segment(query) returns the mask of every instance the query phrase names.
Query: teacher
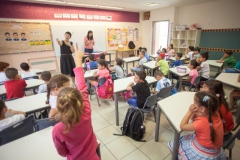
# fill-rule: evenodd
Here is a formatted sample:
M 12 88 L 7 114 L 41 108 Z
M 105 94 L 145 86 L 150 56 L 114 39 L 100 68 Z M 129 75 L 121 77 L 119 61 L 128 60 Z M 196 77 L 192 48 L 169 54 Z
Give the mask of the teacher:
M 60 41 L 59 39 L 56 39 L 58 44 L 60 45 L 61 54 L 60 61 L 60 65 L 61 73 L 66 75 L 71 76 L 73 84 L 74 82 L 75 84 L 75 75 L 73 71 L 73 70 L 75 67 L 76 66 L 73 58 L 72 55 L 75 51 L 73 44 L 73 42 L 69 41 L 71 37 L 71 33 L 70 32 L 66 32 L 65 35 L 65 40 Z
M 84 49 L 85 47 L 84 52 L 87 53 L 93 53 L 93 47 L 95 43 L 93 37 L 93 32 L 90 30 L 89 30 L 86 37 L 84 37 Z

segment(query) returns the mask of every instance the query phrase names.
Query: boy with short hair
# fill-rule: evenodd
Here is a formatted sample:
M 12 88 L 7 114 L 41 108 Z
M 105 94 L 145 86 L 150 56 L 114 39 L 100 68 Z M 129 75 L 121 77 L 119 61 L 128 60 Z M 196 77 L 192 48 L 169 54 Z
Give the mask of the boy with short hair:
M 148 60 L 146 61 L 150 61 L 151 60 L 147 52 L 147 48 L 143 47 L 145 48 L 143 48 L 140 50 L 145 52 L 145 58 Z
M 216 62 L 220 63 L 224 63 L 231 68 L 235 68 L 237 61 L 236 60 L 232 55 L 233 52 L 230 50 L 225 50 L 224 53 L 223 57 L 219 60 Z
M 184 56 L 186 57 L 184 58 L 190 58 L 188 59 L 192 60 L 192 56 L 194 52 L 194 47 L 193 46 L 189 46 L 188 49 L 188 54 Z
M 177 53 L 175 57 L 176 60 L 170 65 L 170 68 L 176 67 L 182 65 L 182 61 L 180 60 L 182 57 L 182 53 Z
M 95 69 L 99 68 L 98 67 L 98 65 L 96 61 L 94 61 L 94 55 L 93 54 L 89 54 L 89 57 L 85 59 L 84 65 L 85 63 L 84 68 L 88 69 L 87 68 L 87 63 L 86 65 L 87 61 L 89 61 L 90 65 L 90 70 Z M 105 55 L 103 54 L 104 55 L 104 59 L 105 59 Z M 101 56 L 100 54 L 100 57 L 102 60 Z
M 155 91 L 151 91 L 152 94 L 154 94 L 158 92 L 163 88 L 170 86 L 171 86 L 171 81 L 167 78 L 166 78 L 161 70 L 157 70 L 154 72 L 154 76 L 157 81 L 158 81 L 157 84 Z
M 46 83 L 41 85 L 40 85 L 38 90 L 38 94 L 47 92 L 47 85 L 51 78 L 51 73 L 49 71 L 45 71 L 41 73 L 41 78 L 39 79 L 41 79 Z
M 6 91 L 7 96 L 7 100 L 14 98 L 22 98 L 24 95 L 24 91 L 23 91 L 24 89 L 27 85 L 25 81 L 25 80 L 22 79 L 18 74 L 18 70 L 15 68 L 8 68 L 5 72 L 6 76 L 9 80 L 4 82 L 4 84 Z
M 147 61 L 146 57 L 145 56 L 145 52 L 144 51 L 140 51 L 139 54 L 140 61 L 139 62 L 137 66 L 132 68 L 131 69 L 132 73 L 134 71 L 135 72 L 143 70 L 142 69 L 143 62 L 144 63 L 148 62 Z
M 163 73 L 166 77 L 168 75 L 169 67 L 168 63 L 165 58 L 165 53 L 161 53 L 156 59 L 155 66 L 159 66 L 159 68 Z
M 192 59 L 190 60 L 196 60 L 199 64 L 200 60 L 199 62 L 200 54 L 200 48 L 199 47 L 195 47 L 194 49 L 194 53 L 192 55 Z
M 34 76 L 38 76 L 36 73 L 32 72 L 30 72 L 30 68 L 28 64 L 28 63 L 23 62 L 23 63 L 20 64 L 21 69 L 25 71 L 21 76 L 23 79 L 26 78 L 33 77 Z
M 150 90 L 148 84 L 149 83 L 145 80 L 146 76 L 146 73 L 144 71 L 140 71 L 136 72 L 133 83 L 132 81 L 127 87 L 126 90 L 130 91 L 131 90 L 136 93 L 137 96 L 135 96 L 132 98 L 128 99 L 128 101 L 127 101 L 129 105 L 134 107 L 143 108 L 144 104 L 146 100 L 150 95 Z M 134 85 L 134 83 L 135 81 L 136 85 Z
M 0 131 L 4 130 L 4 129 L 9 127 L 24 119 L 25 119 L 26 115 L 26 113 L 19 111 L 15 111 L 11 109 L 8 109 L 4 102 L 5 101 L 0 100 Z M 10 117 L 6 117 L 6 114 L 11 115 L 13 116 Z

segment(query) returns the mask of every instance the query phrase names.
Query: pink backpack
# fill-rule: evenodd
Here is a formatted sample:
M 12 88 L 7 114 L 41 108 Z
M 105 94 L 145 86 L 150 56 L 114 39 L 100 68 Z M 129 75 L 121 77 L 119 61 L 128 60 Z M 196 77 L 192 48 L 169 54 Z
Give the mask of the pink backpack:
M 106 77 L 105 76 L 106 80 L 103 85 L 99 86 L 97 89 L 97 93 L 100 98 L 104 99 L 108 99 L 113 98 L 113 91 L 114 87 L 113 89 L 114 85 L 112 84 L 114 84 L 112 80 L 112 76 L 108 76 L 110 77 Z

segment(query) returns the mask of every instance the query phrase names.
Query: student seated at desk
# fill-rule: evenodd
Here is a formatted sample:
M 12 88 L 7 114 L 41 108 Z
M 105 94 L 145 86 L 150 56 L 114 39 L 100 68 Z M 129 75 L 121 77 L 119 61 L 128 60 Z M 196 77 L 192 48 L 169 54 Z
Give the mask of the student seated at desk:
M 160 69 L 163 73 L 165 77 L 166 76 L 168 75 L 169 67 L 168 63 L 165 58 L 165 53 L 161 53 L 156 59 L 155 66 L 159 66 L 159 71 Z
M 182 57 L 182 53 L 177 53 L 175 57 L 176 60 L 170 65 L 170 68 L 176 67 L 182 65 L 182 61 L 180 60 Z
M 240 60 L 235 64 L 237 65 L 233 68 L 226 68 L 222 71 L 225 73 L 240 73 Z
M 51 73 L 49 71 L 45 71 L 41 73 L 40 79 L 42 79 L 45 83 L 39 86 L 38 93 L 38 94 L 47 92 L 47 85 L 49 82 L 51 78 Z
M 20 64 L 21 69 L 25 71 L 21 76 L 23 79 L 25 78 L 34 77 L 32 76 L 37 76 L 38 78 L 38 75 L 36 73 L 32 72 L 30 72 L 30 68 L 28 64 L 24 62 Z
M 98 156 L 96 151 L 98 147 L 97 139 L 93 131 L 92 123 L 91 118 L 91 107 L 88 96 L 87 90 L 87 86 L 85 82 L 84 76 L 84 72 L 82 66 L 82 61 L 83 53 L 78 50 L 78 46 L 76 46 L 77 53 L 76 54 L 76 68 L 74 68 L 74 73 L 75 73 L 77 89 L 69 87 L 62 89 L 58 95 L 57 109 L 60 114 L 60 122 L 54 126 L 52 133 L 53 141 L 57 151 L 59 155 L 65 157 L 69 160 L 101 160 Z
M 201 68 L 201 77 L 200 81 L 207 81 L 209 79 L 210 69 L 209 65 L 207 61 L 209 56 L 209 54 L 208 56 L 209 52 L 203 52 L 205 53 L 201 53 L 199 60 L 200 64 L 201 65 L 197 67 L 197 70 L 200 70 Z
M 147 48 L 144 47 L 140 50 L 145 52 L 145 58 L 148 60 L 146 61 L 150 61 L 151 60 L 147 52 Z
M 234 89 L 230 94 L 230 106 L 232 110 L 232 112 L 236 112 L 238 107 L 237 105 L 233 106 L 235 102 L 235 97 L 240 97 L 240 90 Z M 240 73 L 237 80 L 237 82 L 240 82 Z
M 136 95 L 138 96 L 134 96 L 134 97 L 127 100 L 127 103 L 131 106 L 141 108 L 143 108 L 144 104 L 146 100 L 150 95 L 150 90 L 148 84 L 149 83 L 145 80 L 146 76 L 146 73 L 144 71 L 140 71 L 136 72 L 133 83 L 132 81 L 127 87 L 126 90 L 136 92 Z M 135 81 L 136 85 L 134 85 L 134 83 Z
M 175 55 L 175 51 L 173 47 L 173 44 L 170 44 L 168 47 L 166 54 L 167 53 L 168 54 L 168 58 L 174 57 Z
M 8 109 L 4 102 L 5 101 L 0 100 L 0 131 L 13 125 L 20 121 L 21 121 L 26 118 L 26 113 L 24 112 L 19 111 L 15 111 L 11 109 Z M 6 117 L 6 115 L 10 115 L 10 117 Z
M 195 47 L 194 49 L 194 53 L 192 55 L 192 60 L 196 60 L 199 64 L 200 51 L 200 48 L 199 47 Z
M 123 63 L 122 59 L 118 58 L 117 57 L 114 63 L 114 67 L 112 67 L 108 70 L 113 71 L 115 71 L 117 76 L 117 78 L 120 78 L 118 79 L 125 77 L 124 69 L 122 67 L 122 63 Z
M 93 54 L 89 54 L 89 57 L 84 60 L 84 68 L 87 69 L 87 63 L 86 65 L 87 61 L 90 63 L 90 70 L 95 69 L 97 69 L 97 63 L 98 62 L 94 61 L 94 55 Z
M 140 61 L 139 61 L 138 65 L 132 68 L 131 67 L 131 72 L 135 72 L 143 70 L 142 69 L 143 62 L 144 63 L 148 62 L 147 61 L 146 57 L 145 56 L 145 52 L 144 51 L 140 51 L 139 54 Z
M 234 53 L 230 50 L 225 50 L 224 53 L 223 57 L 219 60 L 216 62 L 221 63 L 223 63 L 227 66 L 231 68 L 235 68 L 237 62 L 235 58 L 231 55 Z
M 223 124 L 223 120 L 221 119 L 219 109 L 218 111 L 219 105 L 218 98 L 214 95 L 210 93 L 206 92 L 197 92 L 193 98 L 194 103 L 189 106 L 189 109 L 183 118 L 180 125 L 180 129 L 183 131 L 192 131 L 195 133 L 182 136 L 180 140 L 178 152 L 178 159 L 182 160 L 185 159 L 192 159 L 205 160 L 203 159 L 225 160 L 226 156 L 224 150 L 220 147 L 222 147 L 224 134 Z M 172 153 L 173 149 L 174 141 L 169 141 L 168 146 Z M 194 121 L 193 121 L 192 117 L 196 117 Z
M 51 109 L 48 116 L 50 118 L 56 116 L 57 112 L 57 108 L 56 110 L 57 104 L 57 97 L 59 93 L 63 88 L 71 86 L 70 85 L 70 81 L 69 77 L 66 76 L 62 74 L 58 74 L 58 75 L 53 76 L 50 80 L 47 85 L 47 99 L 46 103 L 50 105 Z
M 8 79 L 5 74 L 6 69 L 10 66 L 10 64 L 5 62 L 0 62 L 0 85 L 4 83 L 4 82 L 8 80 Z
M 15 68 L 8 68 L 5 73 L 7 78 L 10 80 L 4 82 L 4 84 L 6 91 L 7 96 L 7 100 L 14 98 L 22 98 L 24 95 L 24 89 L 27 85 L 25 81 L 25 80 L 22 79 L 21 76 L 18 75 L 18 70 Z
M 194 52 L 194 47 L 193 46 L 189 46 L 188 49 L 188 54 L 184 56 L 186 57 L 184 58 L 190 58 L 188 59 L 192 60 L 192 56 Z
M 158 92 L 163 88 L 171 86 L 171 81 L 167 78 L 166 78 L 161 70 L 157 70 L 154 72 L 154 76 L 157 81 L 158 81 L 156 87 L 157 88 L 153 91 L 151 91 L 152 94 L 156 94 Z

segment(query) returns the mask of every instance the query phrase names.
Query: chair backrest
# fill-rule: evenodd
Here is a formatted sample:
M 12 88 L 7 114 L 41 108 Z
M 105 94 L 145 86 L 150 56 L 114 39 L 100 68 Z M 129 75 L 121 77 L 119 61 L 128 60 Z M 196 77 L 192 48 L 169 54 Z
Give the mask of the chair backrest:
M 15 140 L 23 137 L 33 133 L 35 126 L 34 128 L 33 116 L 30 116 L 21 121 L 5 129 L 0 132 L 0 146 L 8 143 Z
M 194 79 L 194 84 L 197 85 L 201 84 L 200 83 L 201 76 L 197 76 L 195 80 Z
M 107 78 L 103 77 L 99 79 L 98 80 L 98 87 L 102 86 L 106 81 L 106 79 Z
M 22 78 L 25 80 L 35 79 L 39 79 L 39 77 L 37 76 L 34 76 L 30 77 Z
M 157 101 L 157 94 L 154 94 L 150 96 L 146 99 L 143 109 L 146 107 L 151 107 L 155 105 Z
M 163 88 L 157 93 L 157 97 L 159 97 L 163 99 L 169 97 L 171 95 L 172 87 L 174 86 L 171 86 Z
M 238 108 L 237 113 L 235 120 L 236 125 L 240 125 L 240 108 L 239 110 Z
M 47 128 L 50 126 L 53 126 L 57 124 L 58 123 L 60 122 L 58 121 L 57 121 L 53 118 L 44 118 L 46 119 L 35 120 L 35 127 L 37 131 Z
M 229 142 L 227 142 L 222 146 L 223 148 L 224 149 L 228 147 L 232 144 L 233 140 L 234 142 L 236 138 L 239 140 L 240 140 L 240 129 L 232 136 L 231 137 L 228 141 Z

